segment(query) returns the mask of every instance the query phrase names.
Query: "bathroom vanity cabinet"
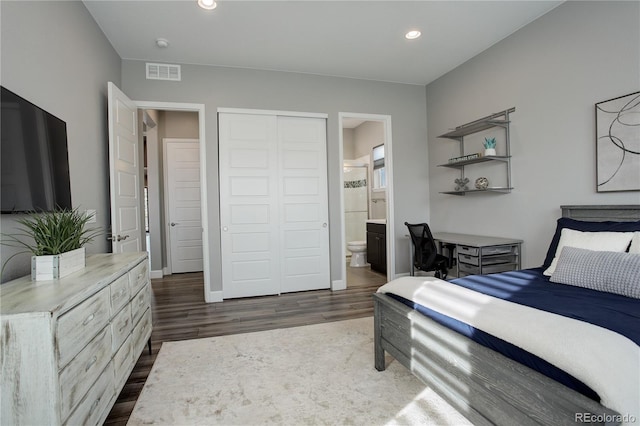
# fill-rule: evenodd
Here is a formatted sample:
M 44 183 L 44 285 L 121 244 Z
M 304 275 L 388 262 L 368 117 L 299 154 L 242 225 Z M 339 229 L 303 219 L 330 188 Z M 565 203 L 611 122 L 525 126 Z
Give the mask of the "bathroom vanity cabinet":
M 386 273 L 387 264 L 386 247 L 386 224 L 382 223 L 376 223 L 368 222 L 366 225 L 367 257 L 367 261 L 371 264 L 371 269 L 379 272 Z

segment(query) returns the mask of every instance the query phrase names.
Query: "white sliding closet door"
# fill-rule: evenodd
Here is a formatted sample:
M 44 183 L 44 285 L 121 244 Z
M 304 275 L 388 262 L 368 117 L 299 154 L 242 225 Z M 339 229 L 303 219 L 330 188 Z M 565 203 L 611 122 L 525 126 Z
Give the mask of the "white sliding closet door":
M 326 169 L 326 120 L 322 118 L 280 116 L 273 114 L 258 114 L 220 112 L 219 117 L 219 154 L 223 293 L 223 298 L 244 297 L 330 287 L 329 269 L 327 180 Z
M 277 168 L 277 133 L 275 117 L 264 115 L 234 114 L 220 113 L 219 118 L 220 219 L 221 227 L 223 298 L 245 297 L 280 293 L 280 263 L 279 246 Z
M 280 198 L 279 203 L 280 225 L 280 251 L 282 258 L 282 273 L 281 292 L 287 292 L 326 288 L 330 287 L 329 266 L 328 200 L 327 187 L 326 130 L 326 119 L 295 117 L 278 117 L 278 142 Z

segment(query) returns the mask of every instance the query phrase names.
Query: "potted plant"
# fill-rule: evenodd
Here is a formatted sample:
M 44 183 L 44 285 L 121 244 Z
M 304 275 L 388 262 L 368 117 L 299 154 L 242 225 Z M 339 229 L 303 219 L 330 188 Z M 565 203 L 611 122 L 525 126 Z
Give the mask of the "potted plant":
M 95 228 L 87 229 L 86 225 L 92 219 L 93 214 L 80 213 L 77 208 L 72 210 L 55 210 L 50 212 L 30 213 L 27 217 L 16 220 L 22 227 L 17 234 L 2 234 L 3 238 L 2 244 L 9 246 L 26 249 L 11 256 L 7 261 L 19 254 L 27 252 L 32 252 L 31 267 L 31 275 L 33 280 L 47 280 L 61 278 L 85 267 L 85 245 L 101 233 Z
M 484 154 L 486 156 L 495 156 L 496 154 L 496 140 L 494 137 L 490 138 L 485 137 L 485 141 L 483 143 L 485 149 Z

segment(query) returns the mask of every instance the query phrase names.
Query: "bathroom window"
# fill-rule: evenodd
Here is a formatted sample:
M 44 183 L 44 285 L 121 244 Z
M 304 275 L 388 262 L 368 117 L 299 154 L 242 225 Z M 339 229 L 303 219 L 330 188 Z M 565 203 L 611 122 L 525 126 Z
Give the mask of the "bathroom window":
M 385 190 L 387 185 L 386 172 L 384 158 L 385 155 L 384 150 L 384 144 L 382 144 L 373 148 L 373 183 L 372 190 Z

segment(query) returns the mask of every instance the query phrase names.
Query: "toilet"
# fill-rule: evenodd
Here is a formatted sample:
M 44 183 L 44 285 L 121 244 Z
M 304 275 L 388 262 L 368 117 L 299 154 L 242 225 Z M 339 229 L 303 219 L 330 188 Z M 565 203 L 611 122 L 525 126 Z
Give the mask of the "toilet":
M 350 267 L 363 267 L 367 266 L 366 253 L 367 248 L 366 241 L 352 241 L 347 243 L 347 249 L 352 253 L 351 258 Z

